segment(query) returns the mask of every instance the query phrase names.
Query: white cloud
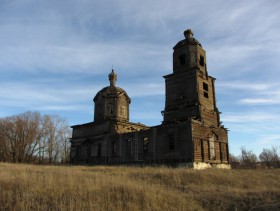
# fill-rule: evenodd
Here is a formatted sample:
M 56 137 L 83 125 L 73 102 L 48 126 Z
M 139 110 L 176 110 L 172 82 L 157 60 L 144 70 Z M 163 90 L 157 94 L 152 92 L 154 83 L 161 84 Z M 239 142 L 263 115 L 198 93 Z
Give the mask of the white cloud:
M 137 44 L 132 45 L 131 43 L 113 44 L 96 43 L 89 46 L 61 46 L 21 47 L 3 47 L 0 53 L 0 58 L 2 58 L 0 65 L 3 72 L 6 67 L 17 69 L 21 71 L 34 72 L 44 71 L 51 72 L 64 72 L 81 73 L 88 72 L 98 74 L 104 71 L 104 66 L 110 66 L 115 63 L 121 69 L 141 68 L 146 69 L 151 67 L 157 69 L 161 68 L 168 69 L 171 63 L 170 61 L 166 62 L 160 62 L 162 57 L 166 57 L 166 53 L 162 53 L 163 51 L 162 47 L 152 46 L 148 46 Z
M 64 86 L 61 84 L 61 80 L 47 79 L 45 83 L 43 79 L 38 82 L 24 83 L 25 82 L 17 83 L 2 83 L 2 88 L 0 91 L 0 104 L 2 108 L 9 107 L 17 108 L 23 111 L 32 109 L 42 111 L 47 111 L 51 112 L 56 111 L 74 111 L 78 112 L 82 110 L 86 110 L 85 108 L 93 107 L 93 102 L 92 100 L 96 93 L 104 87 L 108 85 L 107 81 L 103 81 L 102 85 L 95 84 L 87 85 L 80 83 L 75 84 L 75 82 Z M 145 84 L 137 82 L 133 83 L 123 83 L 123 87 L 132 99 L 133 101 L 135 97 L 142 97 L 162 95 L 164 94 L 164 83 L 159 84 L 155 83 L 151 83 Z
M 223 116 L 223 120 L 226 122 L 239 123 L 246 124 L 249 122 L 261 122 L 265 121 L 276 120 L 277 118 L 278 117 L 273 114 L 263 113 L 248 113 L 250 114 L 244 113 L 225 113 Z
M 122 87 L 128 92 L 129 96 L 134 97 L 154 96 L 159 95 L 164 95 L 165 91 L 164 82 L 162 81 L 163 82 L 159 84 L 154 83 L 150 83 L 144 84 L 146 83 L 132 84 L 127 84 L 126 86 Z
M 280 104 L 280 89 L 278 92 L 278 88 L 277 88 L 273 86 L 271 88 L 266 90 L 254 93 L 253 92 L 253 97 L 249 98 L 242 99 L 239 101 L 241 104 L 250 105 L 273 105 Z
M 230 130 L 239 133 L 237 132 L 249 133 L 258 134 L 262 134 L 270 132 L 275 133 L 279 131 L 279 127 L 277 123 L 280 116 L 279 114 L 275 114 L 274 111 L 260 112 L 251 112 L 239 111 L 241 112 L 229 113 L 224 113 L 222 117 L 222 121 L 224 122 L 225 126 L 229 128 Z
M 248 81 L 247 82 L 243 80 L 235 81 L 229 81 L 221 82 L 217 83 L 217 86 L 216 86 L 220 93 L 231 94 L 231 95 L 234 100 L 234 102 L 238 102 L 238 104 L 241 104 L 249 106 L 252 105 L 275 105 L 280 103 L 280 92 L 279 88 L 280 84 L 277 80 L 269 82 L 269 81 L 256 82 Z M 256 78 L 256 79 L 261 81 L 262 78 Z
M 280 146 L 280 135 L 278 134 L 265 134 L 267 135 L 263 135 L 260 137 L 259 138 L 257 142 L 258 142 L 258 144 L 262 145 L 266 145 L 267 147 L 267 148 L 271 146 Z
M 272 99 L 260 98 L 251 99 L 253 98 L 249 99 L 243 99 L 239 101 L 241 104 L 252 105 L 267 105 L 276 104 L 280 104 L 280 99 L 278 99 L 270 98 Z
M 40 106 L 34 107 L 34 109 L 42 111 L 51 111 L 49 112 L 56 111 L 76 111 L 76 112 L 83 109 L 87 109 L 89 108 L 83 105 L 49 105 L 47 106 Z
M 219 82 L 216 86 L 222 89 L 226 88 L 228 89 L 245 90 L 260 91 L 272 89 L 275 85 L 276 84 L 260 83 L 253 83 L 251 82 L 249 83 L 245 81 L 228 81 L 224 82 Z
M 55 107 L 59 108 L 59 107 L 63 108 L 65 106 L 69 106 L 69 103 L 74 104 L 72 103 L 77 103 L 77 98 L 79 102 L 80 100 L 91 98 L 92 94 L 91 90 L 97 89 L 93 87 L 86 89 L 87 88 L 73 89 L 62 89 L 58 86 L 50 87 L 50 84 L 48 85 L 32 84 L 28 85 L 23 83 L 22 84 L 18 83 L 19 84 L 13 83 L 5 83 L 0 91 L 1 106 L 6 105 L 6 106 L 10 105 L 14 107 L 23 107 L 38 108 L 42 108 L 46 109 L 48 106 L 52 111 Z

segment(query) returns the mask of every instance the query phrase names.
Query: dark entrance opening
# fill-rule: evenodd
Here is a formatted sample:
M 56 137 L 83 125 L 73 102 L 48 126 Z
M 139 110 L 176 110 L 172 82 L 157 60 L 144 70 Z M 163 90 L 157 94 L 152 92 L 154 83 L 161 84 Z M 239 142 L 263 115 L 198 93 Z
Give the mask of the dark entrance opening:
M 99 142 L 98 147 L 97 156 L 100 157 L 101 157 L 102 144 L 100 143 Z

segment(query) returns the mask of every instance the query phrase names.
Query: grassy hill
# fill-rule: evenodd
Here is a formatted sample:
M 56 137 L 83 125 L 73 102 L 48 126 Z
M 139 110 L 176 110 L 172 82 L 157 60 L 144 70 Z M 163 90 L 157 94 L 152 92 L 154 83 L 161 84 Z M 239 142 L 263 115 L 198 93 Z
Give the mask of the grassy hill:
M 177 210 L 280 210 L 280 169 L 262 170 L 221 170 L 217 169 L 201 170 L 196 170 L 181 168 L 153 167 L 115 167 L 99 166 L 95 167 L 77 166 L 40 166 L 17 164 L 0 163 L 0 210 Z

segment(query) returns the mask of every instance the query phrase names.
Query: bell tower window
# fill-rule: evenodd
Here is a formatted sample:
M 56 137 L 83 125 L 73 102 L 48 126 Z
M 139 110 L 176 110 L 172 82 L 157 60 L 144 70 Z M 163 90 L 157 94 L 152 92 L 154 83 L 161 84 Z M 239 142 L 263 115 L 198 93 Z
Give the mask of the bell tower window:
M 125 106 L 121 106 L 120 109 L 120 115 L 122 116 L 126 116 L 126 110 Z
M 209 98 L 208 92 L 204 92 L 204 96 L 205 98 Z
M 108 116 L 113 115 L 114 115 L 114 104 L 111 102 L 107 102 L 106 109 L 107 115 L 110 115 Z
M 204 81 L 203 83 L 203 87 L 204 95 L 205 98 L 209 98 L 208 89 L 208 83 L 207 85 Z
M 207 84 L 203 82 L 203 90 L 208 92 L 208 84 Z
M 186 55 L 180 55 L 179 58 L 179 63 L 180 65 L 184 65 L 186 63 L 185 56 Z
M 200 57 L 199 62 L 200 66 L 204 67 L 205 64 L 204 59 L 204 58 L 201 54 Z

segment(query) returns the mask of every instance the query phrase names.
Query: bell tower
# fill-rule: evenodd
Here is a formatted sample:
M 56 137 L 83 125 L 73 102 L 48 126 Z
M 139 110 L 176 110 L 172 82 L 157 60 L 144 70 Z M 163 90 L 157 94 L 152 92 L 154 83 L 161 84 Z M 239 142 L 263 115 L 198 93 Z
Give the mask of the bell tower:
M 206 57 L 206 53 L 201 44 L 198 40 L 194 38 L 192 30 L 190 29 L 184 31 L 184 39 L 178 42 L 173 49 L 173 73 L 165 76 L 166 92 L 165 110 L 163 111 L 164 123 L 183 121 L 192 118 L 198 120 L 207 125 L 217 127 L 220 125 L 219 114 L 218 110 L 216 106 L 215 90 L 214 83 L 216 79 L 208 75 Z

